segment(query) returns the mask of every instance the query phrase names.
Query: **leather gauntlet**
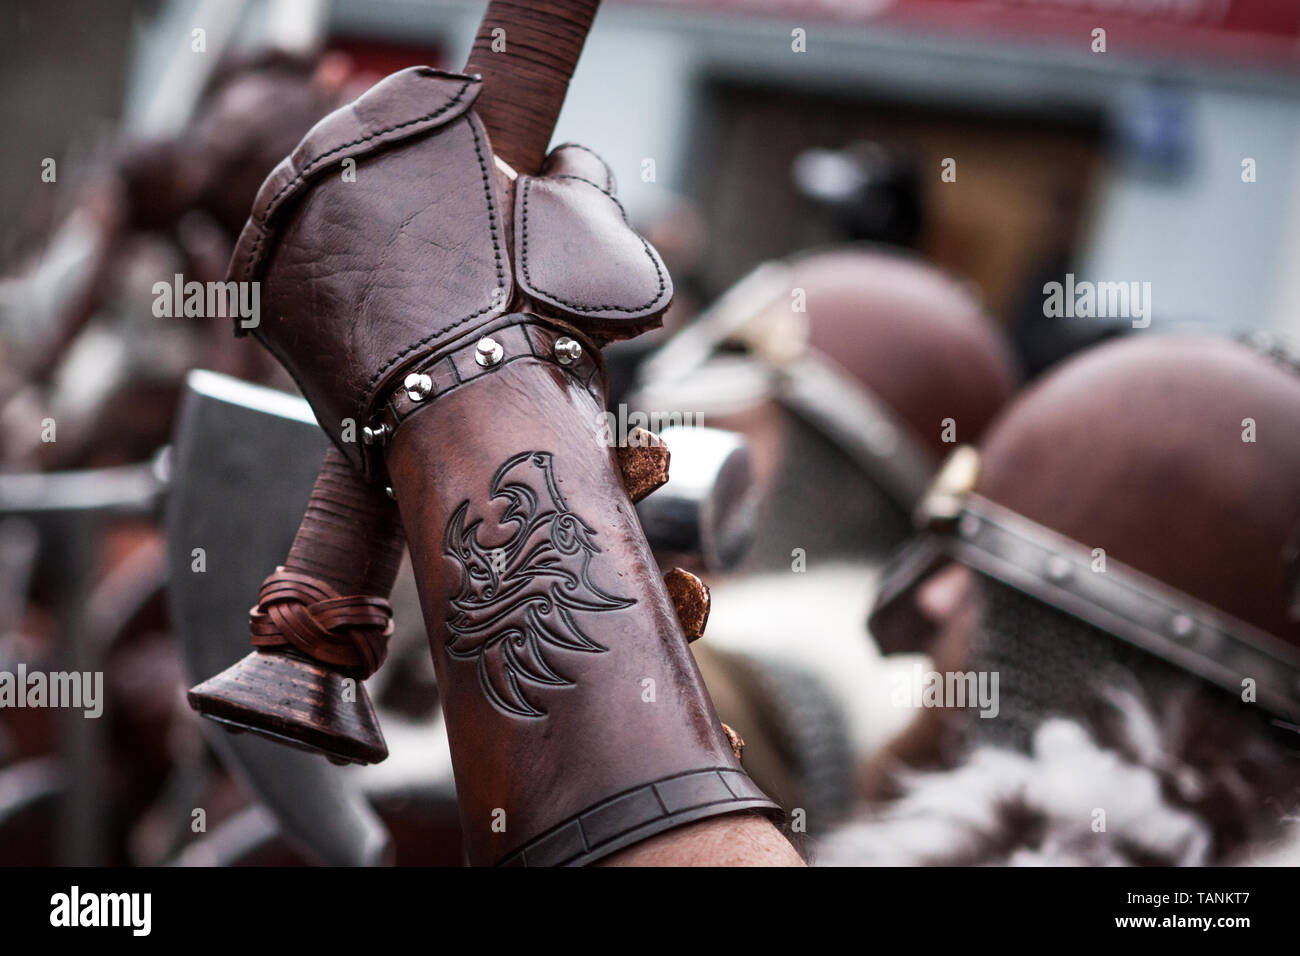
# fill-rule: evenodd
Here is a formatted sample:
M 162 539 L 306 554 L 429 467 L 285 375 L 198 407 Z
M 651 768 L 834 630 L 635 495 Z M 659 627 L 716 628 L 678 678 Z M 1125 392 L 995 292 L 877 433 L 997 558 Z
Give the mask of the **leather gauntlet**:
M 597 345 L 656 327 L 672 296 L 671 284 L 658 254 L 626 223 L 607 166 L 582 147 L 559 147 L 536 177 L 519 175 L 494 159 L 482 125 L 472 110 L 478 81 L 418 67 L 395 75 L 317 125 L 265 183 L 232 261 L 232 278 L 264 282 L 259 337 L 290 371 L 338 448 L 370 479 L 392 484 L 410 545 L 444 707 L 470 863 L 582 864 L 687 821 L 748 809 L 780 813 L 743 772 L 716 715 L 623 485 L 604 417 L 604 371 Z M 348 440 L 348 421 L 377 439 L 369 446 Z

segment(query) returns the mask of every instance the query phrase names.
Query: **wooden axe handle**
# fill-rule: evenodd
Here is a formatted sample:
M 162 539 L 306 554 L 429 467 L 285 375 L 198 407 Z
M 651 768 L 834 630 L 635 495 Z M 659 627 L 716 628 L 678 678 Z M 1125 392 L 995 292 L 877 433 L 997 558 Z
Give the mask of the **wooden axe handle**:
M 548 0 L 532 3 L 492 0 L 482 21 L 465 73 L 480 73 L 484 87 L 474 107 L 489 133 L 494 152 L 519 172 L 537 173 L 599 0 Z M 333 445 L 328 450 L 302 522 L 284 567 L 328 582 L 343 595 L 388 596 L 396 576 L 404 538 L 396 505 L 382 490 L 364 482 Z
M 483 87 L 474 107 L 486 127 L 495 153 L 520 173 L 536 174 L 540 168 L 571 79 L 600 0 L 492 0 L 480 26 L 464 72 L 483 76 Z
M 344 595 L 364 594 L 387 597 L 392 588 L 401 558 L 404 537 L 396 505 L 383 490 L 363 481 L 337 448 L 330 444 L 297 534 L 284 565 L 286 569 L 324 580 Z

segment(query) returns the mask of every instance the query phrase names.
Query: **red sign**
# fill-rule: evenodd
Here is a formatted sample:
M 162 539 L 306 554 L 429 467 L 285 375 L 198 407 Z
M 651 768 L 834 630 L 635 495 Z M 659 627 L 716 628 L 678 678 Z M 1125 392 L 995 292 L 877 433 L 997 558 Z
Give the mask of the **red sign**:
M 994 42 L 1050 43 L 1091 51 L 1096 29 L 1105 30 L 1106 53 L 1129 57 L 1167 56 L 1228 58 L 1268 66 L 1294 67 L 1300 60 L 1300 3 L 1295 0 L 692 0 L 641 0 L 648 5 L 790 21 L 794 25 L 830 22 L 868 26 L 874 24 L 940 35 L 974 36 Z

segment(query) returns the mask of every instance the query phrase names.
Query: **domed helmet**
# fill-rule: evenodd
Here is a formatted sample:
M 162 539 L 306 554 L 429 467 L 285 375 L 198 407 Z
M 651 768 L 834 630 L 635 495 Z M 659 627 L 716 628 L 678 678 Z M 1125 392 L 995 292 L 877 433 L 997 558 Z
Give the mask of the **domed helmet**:
M 1300 771 L 1288 756 L 1300 718 L 1300 603 L 1297 599 L 1297 533 L 1300 529 L 1300 363 L 1280 345 L 1196 337 L 1152 336 L 1103 345 L 1068 362 L 1025 391 L 993 424 L 979 446 L 954 451 L 917 512 L 926 532 L 901 552 L 886 571 L 869 626 L 884 651 L 931 649 L 938 661 L 1000 676 L 996 719 L 955 720 L 963 744 L 994 744 L 1029 751 L 1047 718 L 1077 719 L 1101 740 L 1165 775 L 1172 803 L 1206 819 L 1216 852 L 1239 843 L 1259 826 L 1271 801 L 1295 797 Z M 924 612 L 926 588 L 952 572 L 954 564 L 968 572 L 972 615 L 952 615 L 937 628 Z M 1144 702 L 1152 733 L 1144 737 L 1117 727 L 1116 692 L 1131 692 Z
M 641 387 L 632 400 L 641 408 L 687 408 L 715 425 L 742 430 L 750 438 L 763 502 L 757 536 L 746 564 L 749 569 L 789 567 L 793 549 L 802 548 L 809 559 L 882 556 L 907 537 L 909 515 L 953 441 L 974 441 L 1015 389 L 1018 374 L 1003 338 L 970 290 L 914 256 L 860 246 L 825 249 L 760 266 L 644 364 Z

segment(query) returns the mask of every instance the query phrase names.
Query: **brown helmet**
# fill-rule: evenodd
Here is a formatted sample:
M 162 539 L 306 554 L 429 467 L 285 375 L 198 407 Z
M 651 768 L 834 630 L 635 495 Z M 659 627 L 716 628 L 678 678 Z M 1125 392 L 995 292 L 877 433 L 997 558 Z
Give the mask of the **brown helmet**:
M 846 247 L 807 255 L 793 261 L 793 285 L 806 291 L 809 345 L 834 361 L 889 408 L 937 463 L 951 450 L 951 438 L 944 440 L 944 419 L 953 418 L 957 442 L 974 442 L 1014 392 L 1018 376 L 1008 345 L 970 286 L 960 283 L 923 260 L 902 254 Z
M 954 767 L 989 744 L 1050 761 L 1054 741 L 1095 739 L 1113 768 L 1139 768 L 1157 789 L 1164 812 L 1192 822 L 1205 841 L 1189 858 L 1219 863 L 1276 831 L 1281 809 L 1292 806 L 1300 784 L 1293 729 L 1300 720 L 1300 625 L 1293 595 L 1296 556 L 1288 541 L 1300 522 L 1300 370 L 1285 355 L 1226 340 L 1148 336 L 1100 346 L 1069 361 L 1024 392 L 991 426 L 980 447 L 954 451 L 918 511 L 929 532 L 907 546 L 884 575 L 870 627 L 884 650 L 916 649 L 925 636 L 938 673 L 999 682 L 991 720 L 980 719 L 959 699 L 926 714 L 890 751 L 906 763 Z M 1127 826 L 1101 841 L 1130 861 L 1173 862 L 1179 853 L 1123 846 L 1141 827 Z M 1054 771 L 1056 793 L 1086 792 L 1091 763 L 1073 754 Z M 1132 824 L 1143 800 L 1137 794 L 1110 807 Z M 1097 838 L 1084 821 L 1066 836 Z
M 1293 536 L 1300 525 L 1300 371 L 1283 351 L 1210 338 L 1148 337 L 1104 345 L 1072 360 L 1023 393 L 990 428 L 978 451 L 962 448 L 945 467 L 920 510 L 932 533 L 915 542 L 894 563 L 872 617 L 872 630 L 887 650 L 912 645 L 908 606 L 922 578 L 951 557 L 988 578 L 1239 696 L 1290 720 L 1300 720 L 1300 620 L 1292 593 L 1296 573 Z
M 849 246 L 816 251 L 760 266 L 648 363 L 650 388 L 640 395 L 654 407 L 683 407 L 702 413 L 709 423 L 744 431 L 750 438 L 765 506 L 748 567 L 789 566 L 792 548 L 802 547 L 810 557 L 881 555 L 905 539 L 909 516 L 952 441 L 974 441 L 1015 389 L 1018 378 L 1010 350 L 972 291 L 916 257 L 866 246 Z M 723 343 L 743 346 L 744 352 L 704 361 L 704 355 Z

